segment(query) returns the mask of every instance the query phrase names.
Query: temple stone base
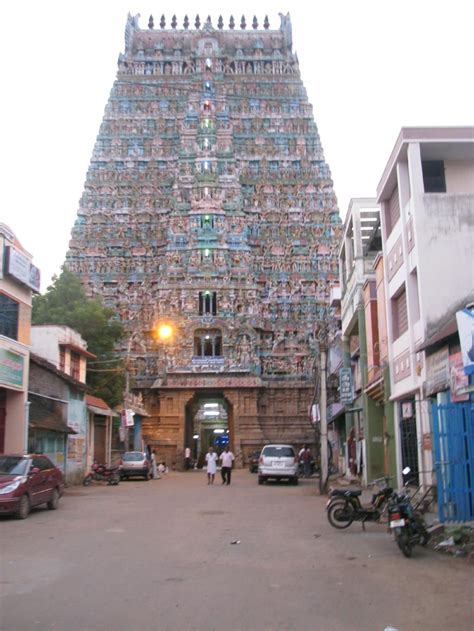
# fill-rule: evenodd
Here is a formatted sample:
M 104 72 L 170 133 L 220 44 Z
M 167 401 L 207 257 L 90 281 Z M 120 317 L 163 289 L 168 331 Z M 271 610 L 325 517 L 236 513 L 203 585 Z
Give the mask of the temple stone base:
M 304 443 L 314 444 L 314 430 L 308 418 L 314 391 L 313 384 L 301 384 L 261 383 L 258 378 L 202 377 L 189 376 L 179 379 L 168 377 L 167 382 L 157 389 L 151 388 L 143 392 L 150 415 L 142 421 L 143 441 L 155 449 L 157 456 L 174 469 L 182 470 L 184 462 L 184 450 L 186 446 L 193 447 L 193 415 L 198 406 L 207 399 L 219 399 L 223 401 L 228 413 L 229 444 L 236 457 L 236 467 L 247 466 L 250 453 L 268 443 L 280 443 L 291 444 L 298 448 Z

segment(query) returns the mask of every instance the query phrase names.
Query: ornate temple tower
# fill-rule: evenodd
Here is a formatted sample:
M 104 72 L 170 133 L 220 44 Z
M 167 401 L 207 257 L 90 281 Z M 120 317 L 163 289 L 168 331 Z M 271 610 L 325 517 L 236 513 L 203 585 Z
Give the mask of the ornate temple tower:
M 150 415 L 143 420 L 143 439 L 179 467 L 185 445 L 204 451 L 215 431 L 226 433 L 239 461 L 266 442 L 311 443 L 314 434 L 308 417 L 315 389 L 314 370 L 319 330 L 332 318 L 328 303 L 329 287 L 338 277 L 336 255 L 340 223 L 332 182 L 292 45 L 290 17 L 281 15 L 281 26 L 271 31 L 267 17 L 261 30 L 255 18 L 247 31 L 244 16 L 237 30 L 232 17 L 226 30 L 220 16 L 216 29 L 209 18 L 191 30 L 186 16 L 182 30 L 178 29 L 175 15 L 167 29 L 164 16 L 155 30 L 152 16 L 147 29 L 139 29 L 137 17 L 128 16 L 125 33 L 125 51 L 119 57 L 117 74 L 93 152 L 65 266 L 79 275 L 90 295 L 98 295 L 118 313 L 128 333 L 123 350 L 130 371 L 133 392 L 141 392 Z M 166 341 L 156 335 L 159 324 L 168 324 L 173 334 Z

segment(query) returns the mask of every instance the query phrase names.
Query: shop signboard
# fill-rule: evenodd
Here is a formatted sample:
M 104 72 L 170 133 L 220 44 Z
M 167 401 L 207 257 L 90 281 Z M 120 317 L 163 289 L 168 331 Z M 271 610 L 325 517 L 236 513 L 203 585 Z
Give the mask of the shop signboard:
M 0 384 L 11 386 L 18 388 L 23 388 L 24 357 L 22 355 L 15 353 L 6 349 L 0 348 Z
M 449 367 L 449 350 L 447 345 L 440 350 L 426 357 L 426 371 L 425 394 L 429 396 L 441 391 L 448 389 L 450 372 Z
M 452 402 L 464 402 L 469 400 L 469 377 L 464 373 L 463 366 L 462 353 L 460 352 L 449 355 L 450 373 L 450 394 Z
M 352 404 L 353 400 L 352 370 L 351 368 L 341 368 L 339 371 L 339 384 L 340 402 L 346 404 Z
M 36 292 L 40 292 L 40 270 L 34 266 L 26 255 L 10 245 L 7 249 L 7 266 L 6 270 L 9 275 L 32 289 Z
M 474 373 L 474 308 L 473 310 L 466 308 L 456 313 L 459 338 L 461 346 L 462 358 L 465 373 L 470 374 Z
M 134 425 L 134 413 L 133 411 L 128 409 L 124 409 L 121 413 L 121 423 L 122 427 L 133 427 Z

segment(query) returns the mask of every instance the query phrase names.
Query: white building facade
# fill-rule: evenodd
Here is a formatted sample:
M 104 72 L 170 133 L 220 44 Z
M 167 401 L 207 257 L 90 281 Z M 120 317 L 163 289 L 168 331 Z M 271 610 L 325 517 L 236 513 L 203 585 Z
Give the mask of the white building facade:
M 391 399 L 395 404 L 395 433 L 398 470 L 406 466 L 419 473 L 421 482 L 431 485 L 433 465 L 432 441 L 429 402 L 424 387 L 427 377 L 424 344 L 452 318 L 454 313 L 474 300 L 474 127 L 442 127 L 438 128 L 402 128 L 377 189 L 377 200 L 381 208 L 382 244 L 385 263 L 385 285 L 391 389 Z

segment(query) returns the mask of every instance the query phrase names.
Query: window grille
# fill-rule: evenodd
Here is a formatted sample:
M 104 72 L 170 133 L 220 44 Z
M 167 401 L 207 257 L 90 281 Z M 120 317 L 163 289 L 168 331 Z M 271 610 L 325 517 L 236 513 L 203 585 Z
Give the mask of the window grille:
M 203 292 L 199 292 L 199 315 L 209 314 L 212 315 L 216 315 L 217 311 L 217 299 L 216 292 L 205 291 Z
M 19 307 L 18 303 L 4 294 L 0 294 L 0 334 L 14 340 L 18 340 Z
M 194 337 L 194 355 L 197 357 L 222 357 L 222 338 L 221 331 L 217 329 L 213 330 L 196 330 Z
M 402 334 L 408 330 L 408 317 L 407 306 L 406 291 L 404 287 L 402 291 L 397 297 L 392 299 L 393 329 L 393 335 L 394 339 L 399 338 Z

